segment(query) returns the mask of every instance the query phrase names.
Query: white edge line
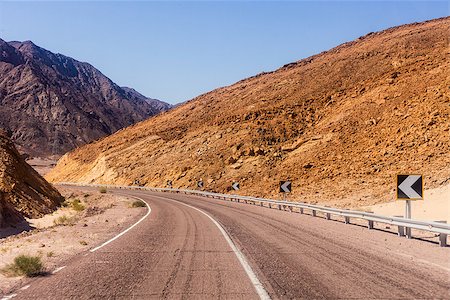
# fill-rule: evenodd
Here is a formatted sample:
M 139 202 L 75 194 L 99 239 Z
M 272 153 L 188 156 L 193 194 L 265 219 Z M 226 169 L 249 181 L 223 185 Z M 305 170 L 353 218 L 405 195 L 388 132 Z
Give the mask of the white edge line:
M 126 233 L 137 225 L 141 222 L 151 213 L 151 209 L 148 203 L 142 199 L 138 197 L 132 196 L 127 196 L 130 197 L 135 198 L 144 202 L 146 205 L 148 209 L 148 212 L 139 220 L 130 227 L 111 239 L 96 247 L 88 251 L 93 252 L 94 252 L 107 245 L 118 238 Z
M 12 294 L 5 296 L 2 298 L 0 299 L 3 300 L 7 300 L 11 299 L 16 296 L 18 295 L 16 294 Z
M 31 285 L 29 284 L 25 286 L 24 285 L 21 289 L 20 287 L 20 290 L 24 290 L 28 289 Z
M 56 268 L 53 272 L 52 270 L 52 274 L 55 274 L 65 268 L 67 266 L 63 266 L 61 267 Z
M 237 257 L 239 261 L 246 273 L 253 285 L 260 299 L 269 300 L 271 299 L 269 295 L 257 277 L 244 255 L 236 246 L 233 242 L 228 234 L 220 224 L 212 217 L 207 213 L 202 210 L 188 204 L 173 199 L 156 196 L 151 197 L 163 198 L 161 199 L 173 201 L 191 208 L 196 210 L 208 217 L 217 227 L 220 231 L 231 248 Z

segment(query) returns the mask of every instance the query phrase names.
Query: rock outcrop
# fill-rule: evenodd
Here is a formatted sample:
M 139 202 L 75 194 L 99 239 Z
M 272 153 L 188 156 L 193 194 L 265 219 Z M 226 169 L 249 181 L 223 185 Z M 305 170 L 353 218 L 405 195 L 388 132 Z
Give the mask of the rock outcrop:
M 25 217 L 30 218 L 35 218 L 40 217 L 55 210 L 64 199 L 57 190 L 34 170 L 32 167 L 27 164 L 5 132 L 0 130 L 0 227 L 20 221 Z

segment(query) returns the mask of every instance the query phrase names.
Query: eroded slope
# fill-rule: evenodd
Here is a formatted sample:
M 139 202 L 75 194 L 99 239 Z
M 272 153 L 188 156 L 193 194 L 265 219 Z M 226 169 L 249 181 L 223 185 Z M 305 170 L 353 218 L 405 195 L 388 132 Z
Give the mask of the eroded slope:
M 175 187 L 195 188 L 197 179 L 204 179 L 206 189 L 222 192 L 229 190 L 232 181 L 241 181 L 241 193 L 259 196 L 277 196 L 279 180 L 292 179 L 294 192 L 289 198 L 309 202 L 323 201 L 343 206 L 360 206 L 393 199 L 396 173 L 424 173 L 426 187 L 434 187 L 448 182 L 450 176 L 449 113 L 449 61 L 448 34 L 450 19 L 445 18 L 422 23 L 407 25 L 368 35 L 325 52 L 285 66 L 273 72 L 260 74 L 227 87 L 220 88 L 200 96 L 169 112 L 125 129 L 100 141 L 80 148 L 64 156 L 47 178 L 53 181 L 67 181 L 130 184 L 136 179 L 149 186 L 165 186 L 166 180 L 173 180 Z

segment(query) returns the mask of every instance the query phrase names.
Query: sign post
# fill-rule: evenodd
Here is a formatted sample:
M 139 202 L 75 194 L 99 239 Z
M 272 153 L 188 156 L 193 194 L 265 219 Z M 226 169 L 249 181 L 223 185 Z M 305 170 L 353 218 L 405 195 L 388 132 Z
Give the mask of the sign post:
M 411 200 L 406 200 L 405 211 L 405 218 L 410 219 L 411 219 Z M 406 236 L 407 238 L 411 238 L 411 228 L 406 227 Z
M 198 181 L 197 184 L 198 188 L 202 189 L 204 185 L 202 180 Z
M 286 201 L 286 194 L 292 192 L 292 186 L 291 181 L 280 181 L 280 192 L 283 193 L 283 201 Z
M 238 191 L 240 189 L 240 185 L 239 182 L 233 182 L 232 185 L 233 190 Z
M 405 218 L 411 219 L 411 200 L 423 200 L 423 182 L 422 175 L 412 174 L 414 175 L 397 175 L 397 200 L 406 200 L 405 207 Z M 406 238 L 412 238 L 411 232 L 411 228 L 406 227 Z

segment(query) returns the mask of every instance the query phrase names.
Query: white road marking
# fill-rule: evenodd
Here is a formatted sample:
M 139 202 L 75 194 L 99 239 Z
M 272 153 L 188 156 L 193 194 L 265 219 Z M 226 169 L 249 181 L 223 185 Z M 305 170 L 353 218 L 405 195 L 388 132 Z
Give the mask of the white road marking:
M 228 234 L 222 226 L 212 217 L 207 213 L 202 210 L 188 204 L 173 199 L 151 195 L 151 197 L 161 198 L 161 199 L 173 201 L 191 208 L 196 210 L 208 217 L 216 226 L 222 234 L 232 250 L 235 254 L 250 280 L 254 287 L 260 299 L 269 300 L 271 299 L 269 295 L 255 274 L 247 260 L 243 254 L 236 246 L 233 242 Z
M 52 274 L 55 274 L 65 268 L 67 266 L 61 266 L 63 267 L 59 267 L 53 271 L 52 270 Z
M 8 300 L 13 298 L 14 297 L 18 295 L 16 294 L 12 294 L 5 296 L 0 300 Z
M 148 209 L 148 212 L 138 221 L 130 227 L 111 239 L 105 242 L 99 246 L 88 251 L 93 252 L 94 252 L 103 247 L 107 245 L 118 238 L 123 235 L 127 232 L 133 228 L 141 222 L 151 213 L 151 209 L 149 205 L 142 199 L 141 198 L 132 196 L 132 197 L 142 201 L 145 203 Z
M 20 290 L 24 290 L 28 289 L 31 285 L 30 284 L 25 286 L 21 288 L 20 289 Z

